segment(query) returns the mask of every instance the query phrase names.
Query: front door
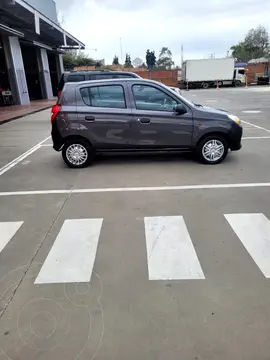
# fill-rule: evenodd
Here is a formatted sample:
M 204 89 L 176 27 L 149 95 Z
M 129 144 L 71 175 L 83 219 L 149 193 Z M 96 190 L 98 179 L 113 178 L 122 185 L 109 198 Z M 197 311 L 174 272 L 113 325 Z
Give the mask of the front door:
M 133 146 L 145 148 L 163 148 L 188 148 L 191 144 L 193 129 L 193 117 L 191 109 L 180 100 L 177 96 L 175 97 L 158 85 L 152 85 L 134 84 L 131 88 L 133 112 L 132 129 L 132 134 Z M 174 110 L 174 107 L 181 102 L 187 108 L 187 113 L 182 115 L 177 114 Z
M 125 90 L 123 86 L 119 84 L 114 84 L 112 85 L 87 85 L 81 87 L 77 96 L 77 106 L 78 120 L 80 124 L 80 131 L 82 136 L 86 136 L 91 142 L 95 148 L 102 149 L 119 149 L 128 147 L 130 142 L 130 126 L 132 118 L 131 110 L 126 101 Z

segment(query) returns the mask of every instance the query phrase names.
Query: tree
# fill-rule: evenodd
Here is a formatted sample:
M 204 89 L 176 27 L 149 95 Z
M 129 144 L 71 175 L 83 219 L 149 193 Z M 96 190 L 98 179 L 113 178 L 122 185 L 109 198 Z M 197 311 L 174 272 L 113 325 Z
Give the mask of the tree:
M 125 61 L 124 66 L 126 68 L 132 68 L 133 66 L 131 62 L 131 58 L 129 54 L 127 52 Z
M 76 61 L 77 65 L 75 66 L 94 66 L 96 62 L 86 54 L 85 55 L 82 51 L 78 51 L 76 57 Z
M 115 65 L 119 65 L 119 60 L 118 56 L 115 55 L 113 61 L 113 63 L 111 64 Z
M 63 58 L 64 68 L 67 70 L 73 69 L 77 64 L 76 63 L 76 50 L 70 50 L 64 53 Z
M 64 68 L 67 70 L 72 70 L 74 67 L 79 66 L 93 66 L 95 65 L 95 61 L 86 54 L 82 53 L 84 52 L 73 50 L 67 50 L 63 56 Z
M 245 37 L 245 39 L 237 44 L 231 47 L 232 52 L 232 56 L 238 60 L 243 61 L 248 61 L 255 58 L 264 57 L 269 57 L 269 35 L 265 27 L 259 26 L 255 29 L 250 29 Z
M 143 62 L 141 58 L 138 57 L 134 59 L 133 62 L 132 61 L 134 67 L 137 68 L 142 66 L 143 64 Z
M 265 27 L 261 26 L 259 26 L 255 29 L 250 29 L 246 36 L 244 41 L 244 45 L 245 49 L 251 53 L 253 58 L 263 57 L 269 53 L 269 35 Z
M 250 52 L 246 49 L 243 43 L 243 42 L 238 43 L 238 44 L 231 47 L 232 52 L 232 56 L 236 59 L 238 60 L 236 61 L 241 61 L 246 62 L 250 60 L 252 56 L 251 56 Z
M 150 70 L 154 68 L 156 64 L 156 59 L 155 52 L 148 49 L 146 53 L 146 60 L 147 68 Z
M 157 66 L 160 67 L 164 68 L 168 68 L 170 69 L 174 64 L 173 60 L 172 59 L 172 54 L 168 47 L 162 47 L 161 52 L 160 50 L 159 58 L 157 62 Z

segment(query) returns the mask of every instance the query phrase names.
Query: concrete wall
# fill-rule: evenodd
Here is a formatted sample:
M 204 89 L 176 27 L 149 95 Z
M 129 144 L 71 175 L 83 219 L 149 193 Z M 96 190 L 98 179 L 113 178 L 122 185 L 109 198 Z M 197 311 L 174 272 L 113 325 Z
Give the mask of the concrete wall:
M 56 23 L 58 22 L 57 19 L 56 4 L 54 0 L 23 0 L 27 3 L 54 22 Z

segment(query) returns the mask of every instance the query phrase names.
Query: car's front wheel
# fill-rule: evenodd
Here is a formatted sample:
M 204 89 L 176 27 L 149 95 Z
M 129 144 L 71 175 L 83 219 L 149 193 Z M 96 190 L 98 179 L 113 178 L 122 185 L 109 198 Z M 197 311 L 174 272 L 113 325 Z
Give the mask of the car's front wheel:
M 91 164 L 93 160 L 94 156 L 94 152 L 91 146 L 87 141 L 79 139 L 75 139 L 73 140 L 69 140 L 64 146 L 62 150 L 62 155 L 63 159 L 68 166 L 74 168 L 82 168 L 87 166 Z
M 212 164 L 212 165 L 220 163 L 225 159 L 228 153 L 228 148 L 229 150 L 228 144 L 226 140 L 223 136 L 217 135 L 211 135 L 207 137 L 206 137 L 198 144 L 197 151 L 198 156 L 201 161 L 206 164 Z

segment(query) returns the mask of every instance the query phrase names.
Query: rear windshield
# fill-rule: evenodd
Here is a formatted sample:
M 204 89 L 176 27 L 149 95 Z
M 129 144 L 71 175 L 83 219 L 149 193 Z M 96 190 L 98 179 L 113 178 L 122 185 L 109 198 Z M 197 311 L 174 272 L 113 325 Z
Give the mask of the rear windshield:
M 98 74 L 94 75 L 91 75 L 91 80 L 102 80 L 107 79 L 111 79 L 114 77 L 110 74 Z
M 132 74 L 117 74 L 116 77 L 119 78 L 134 78 L 136 77 Z
M 132 74 L 115 74 L 111 73 L 109 74 L 101 74 L 91 75 L 91 80 L 99 80 L 112 79 L 121 78 L 119 79 L 128 78 L 132 78 L 136 77 Z
M 64 74 L 62 74 L 59 84 L 58 89 L 58 91 L 62 91 L 65 83 L 64 80 Z
M 73 75 L 69 75 L 67 78 L 67 82 L 78 82 L 85 81 L 85 75 L 79 74 L 75 74 Z

